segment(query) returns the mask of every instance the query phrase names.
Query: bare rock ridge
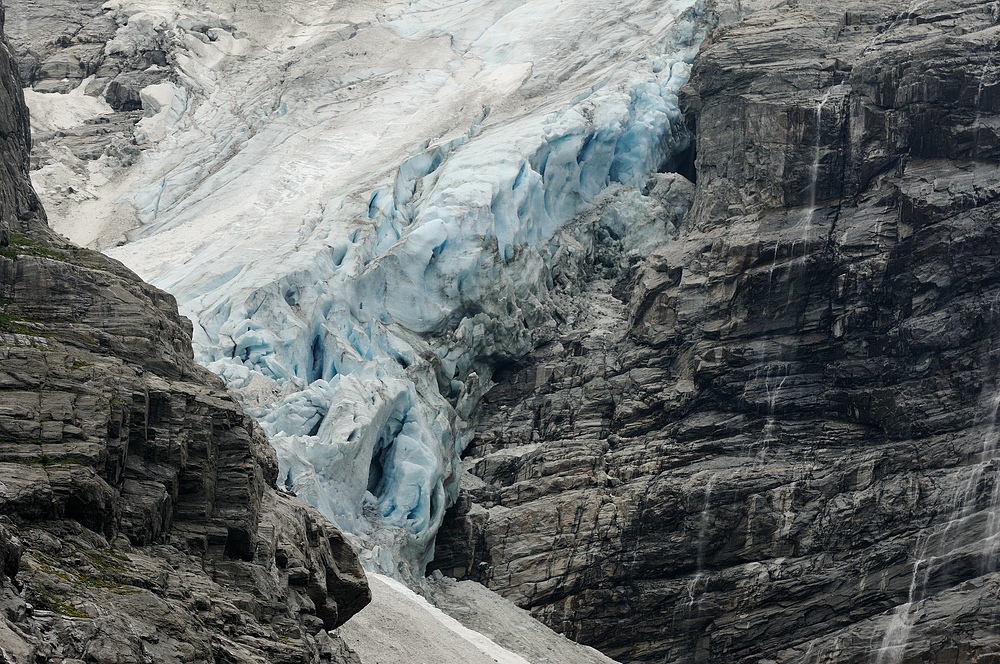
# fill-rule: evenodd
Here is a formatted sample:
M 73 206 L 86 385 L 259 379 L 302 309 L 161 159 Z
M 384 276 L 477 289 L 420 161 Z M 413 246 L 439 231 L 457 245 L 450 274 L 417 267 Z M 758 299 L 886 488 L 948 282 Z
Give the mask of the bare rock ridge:
M 801 2 L 757 12 L 715 33 L 698 56 L 684 103 L 696 140 L 696 190 L 679 238 L 656 249 L 637 272 L 602 261 L 595 246 L 590 292 L 557 341 L 499 372 L 486 401 L 478 437 L 467 454 L 463 494 L 438 537 L 436 567 L 456 577 L 479 580 L 553 627 L 624 662 L 1000 662 L 1000 576 L 997 572 L 1000 507 L 997 404 L 1000 393 L 1000 141 L 1000 35 L 995 2 L 968 0 L 868 3 Z
M 190 322 L 178 316 L 174 298 L 142 282 L 120 264 L 97 253 L 69 246 L 51 232 L 28 179 L 29 122 L 10 46 L 0 38 L 0 398 L 0 656 L 3 662 L 350 662 L 354 656 L 330 633 L 370 601 L 368 585 L 355 552 L 339 531 L 315 511 L 275 489 L 276 464 L 271 448 L 253 420 L 228 396 L 220 380 L 192 362 Z

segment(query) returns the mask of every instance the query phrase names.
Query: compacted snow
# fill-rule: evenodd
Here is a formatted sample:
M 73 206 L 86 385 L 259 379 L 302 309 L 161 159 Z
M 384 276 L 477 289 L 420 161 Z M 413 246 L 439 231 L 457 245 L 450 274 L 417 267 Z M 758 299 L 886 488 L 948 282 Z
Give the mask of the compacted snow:
M 282 482 L 361 540 L 369 566 L 402 579 L 423 572 L 445 510 L 458 493 L 459 455 L 470 439 L 473 414 L 496 362 L 522 355 L 554 326 L 550 303 L 553 265 L 565 251 L 564 225 L 615 191 L 644 187 L 651 173 L 683 143 L 676 97 L 709 19 L 697 0 L 422 0 L 391 2 L 113 0 L 105 5 L 123 26 L 107 49 L 127 54 L 158 47 L 170 52 L 180 79 L 144 90 L 146 117 L 139 125 L 145 152 L 131 169 L 110 174 L 91 164 L 85 215 L 65 214 L 56 227 L 73 239 L 108 247 L 129 226 L 128 242 L 108 252 L 177 297 L 182 312 L 194 321 L 196 357 L 222 376 L 266 429 L 278 452 Z M 44 109 L 53 127 L 102 111 L 67 96 L 32 95 L 33 108 Z
M 339 633 L 365 664 L 433 663 L 438 664 L 557 664 L 615 664 L 612 660 L 591 648 L 577 644 L 551 631 L 522 610 L 478 584 L 470 581 L 458 583 L 448 579 L 424 582 L 434 602 L 446 609 L 446 613 L 392 578 L 369 573 L 373 602 L 339 629 Z

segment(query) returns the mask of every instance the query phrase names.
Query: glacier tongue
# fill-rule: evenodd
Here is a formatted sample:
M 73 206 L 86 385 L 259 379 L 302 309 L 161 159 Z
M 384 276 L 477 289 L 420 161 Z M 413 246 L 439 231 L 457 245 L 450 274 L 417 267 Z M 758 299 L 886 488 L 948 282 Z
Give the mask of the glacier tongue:
M 163 45 L 174 53 L 183 86 L 149 91 L 152 146 L 126 178 L 139 222 L 128 243 L 108 252 L 177 297 L 182 312 L 194 319 L 197 358 L 219 374 L 263 424 L 277 449 L 284 484 L 362 540 L 371 566 L 394 576 L 421 574 L 432 553 L 434 535 L 458 489 L 459 455 L 471 436 L 471 420 L 495 363 L 522 355 L 552 330 L 552 272 L 567 223 L 617 186 L 642 187 L 665 158 L 683 144 L 676 96 L 710 20 L 704 3 L 691 0 L 608 2 L 604 0 L 433 0 L 324 3 L 286 0 L 256 8 L 208 1 L 195 13 L 179 0 L 115 0 L 107 5 L 127 24 L 108 47 L 126 50 Z

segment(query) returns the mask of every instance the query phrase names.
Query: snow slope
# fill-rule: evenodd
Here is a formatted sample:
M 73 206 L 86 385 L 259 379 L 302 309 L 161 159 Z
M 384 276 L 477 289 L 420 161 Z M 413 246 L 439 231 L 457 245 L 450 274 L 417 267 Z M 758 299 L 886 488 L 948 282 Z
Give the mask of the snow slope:
M 666 157 L 682 145 L 676 96 L 711 16 L 699 0 L 442 0 L 330 2 L 311 0 L 231 1 L 113 0 L 105 5 L 123 25 L 107 49 L 128 54 L 159 47 L 171 52 L 181 84 L 160 84 L 144 94 L 143 138 L 150 146 L 135 167 L 111 182 L 94 184 L 89 213 L 98 223 L 78 231 L 87 240 L 120 232 L 123 208 L 136 213 L 128 243 L 108 252 L 177 297 L 182 312 L 195 321 L 196 357 L 219 374 L 263 424 L 278 451 L 282 482 L 363 541 L 370 566 L 403 578 L 423 572 L 445 510 L 458 493 L 459 454 L 469 441 L 475 410 L 495 363 L 522 355 L 552 330 L 552 267 L 565 248 L 562 229 L 574 216 L 621 187 L 641 187 Z
M 534 663 L 615 664 L 613 660 L 588 647 L 577 644 L 543 626 L 528 613 L 474 582 L 459 583 L 446 579 L 424 583 L 436 604 L 446 606 L 446 613 L 392 578 L 370 573 L 369 580 L 373 595 L 372 603 L 339 629 L 339 633 L 364 664 L 397 664 L 401 662 L 416 664 L 522 664 Z

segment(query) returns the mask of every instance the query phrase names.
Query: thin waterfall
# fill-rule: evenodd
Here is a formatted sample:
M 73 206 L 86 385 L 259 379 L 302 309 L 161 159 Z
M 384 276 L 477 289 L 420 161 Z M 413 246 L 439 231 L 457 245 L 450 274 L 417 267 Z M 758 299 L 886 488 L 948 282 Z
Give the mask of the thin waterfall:
M 688 585 L 688 593 L 689 599 L 687 607 L 688 615 L 692 614 L 696 600 L 698 585 L 704 575 L 705 556 L 711 505 L 712 492 L 719 474 L 714 472 L 705 486 L 703 498 L 703 507 L 699 519 L 699 529 L 696 559 L 696 571 Z
M 698 536 L 695 561 L 695 572 L 686 583 L 687 599 L 683 604 L 678 604 L 675 610 L 675 618 L 680 617 L 684 620 L 689 620 L 696 617 L 699 613 L 699 594 L 707 588 L 708 579 L 705 570 L 705 564 L 707 553 L 708 536 L 710 531 L 713 493 L 719 476 L 719 472 L 713 472 L 704 487 L 702 508 L 699 515 L 698 524 Z M 680 661 L 696 661 L 698 629 L 694 623 L 690 623 L 682 629 L 692 641 L 689 649 Z
M 815 130 L 812 150 L 813 154 L 809 172 L 809 179 L 806 191 L 806 199 L 808 203 L 795 227 L 801 228 L 802 260 L 807 255 L 813 219 L 816 211 L 818 182 L 822 155 L 823 123 L 823 112 L 835 88 L 840 86 L 835 86 L 826 90 L 821 99 L 817 102 L 814 112 L 814 118 Z M 775 242 L 768 278 L 769 289 L 777 266 L 779 259 L 781 242 L 779 237 Z M 792 240 L 790 254 L 794 261 L 796 240 Z
M 823 154 L 823 133 L 824 111 L 832 95 L 841 86 L 833 86 L 825 91 L 816 103 L 813 114 L 814 132 L 812 143 L 812 156 L 808 172 L 809 176 L 805 199 L 807 204 L 792 229 L 799 229 L 798 238 L 793 238 L 789 246 L 789 265 L 799 265 L 791 269 L 804 269 L 809 252 L 814 217 L 817 209 L 819 177 Z M 766 462 L 771 443 L 776 440 L 780 429 L 777 414 L 780 395 L 793 371 L 793 365 L 786 349 L 780 349 L 775 359 L 756 369 L 751 380 L 763 383 L 766 400 L 766 414 L 758 443 L 749 445 L 745 451 L 758 465 Z M 767 290 L 770 301 L 774 283 L 774 275 L 779 263 L 781 241 L 779 236 L 775 241 L 773 256 L 768 274 Z M 788 307 L 793 297 L 794 279 L 789 276 L 784 309 Z M 759 348 L 762 355 L 766 352 L 766 343 Z M 776 308 L 773 313 L 776 317 L 782 311 Z M 801 250 L 797 251 L 797 245 L 801 245 Z
M 983 574 L 996 571 L 998 549 L 997 542 L 1000 537 L 1000 482 L 996 479 L 1000 436 L 997 417 L 1000 410 L 1000 386 L 995 386 L 986 401 L 985 431 L 982 440 L 982 448 L 975 465 L 962 467 L 970 473 L 965 482 L 956 488 L 951 518 L 927 536 L 918 539 L 915 550 L 907 601 L 896 608 L 886 624 L 881 643 L 874 652 L 873 663 L 878 664 L 901 664 L 913 629 L 918 617 L 914 612 L 920 602 L 926 599 L 928 587 L 933 576 L 942 573 L 956 556 L 972 547 L 978 547 L 979 572 Z M 989 501 L 983 510 L 979 510 L 979 488 L 987 474 L 994 476 Z
M 1000 533 L 1000 480 L 997 476 L 997 467 L 1000 460 L 1000 428 L 998 418 L 1000 411 L 1000 385 L 996 385 L 985 399 L 984 411 L 986 429 L 982 437 L 982 447 L 975 465 L 962 467 L 970 473 L 955 491 L 951 518 L 927 536 L 919 539 L 916 546 L 907 601 L 896 608 L 886 625 L 880 646 L 874 651 L 874 664 L 900 664 L 903 660 L 913 627 L 917 621 L 916 606 L 926 598 L 929 584 L 934 574 L 941 574 L 956 556 L 973 547 L 978 549 L 979 573 L 984 574 L 996 571 Z M 984 509 L 979 509 L 980 486 L 988 475 L 993 477 L 989 500 Z M 995 309 L 991 307 L 991 319 L 995 318 Z
M 822 139 L 823 111 L 834 89 L 830 88 L 825 93 L 817 105 L 815 111 L 815 123 L 816 127 L 813 159 L 810 169 L 810 180 L 808 192 L 809 203 L 802 221 L 803 257 L 806 254 L 817 203 L 817 187 L 822 151 Z
M 992 44 L 989 49 L 989 56 L 985 65 L 979 77 L 975 99 L 975 114 L 972 125 L 973 133 L 973 144 L 971 158 L 975 160 L 979 157 L 980 146 L 981 120 L 982 112 L 981 108 L 982 102 L 982 97 L 988 75 L 995 71 L 994 58 L 998 44 Z
M 755 465 L 763 464 L 766 460 L 770 448 L 770 444 L 776 440 L 780 428 L 778 424 L 777 413 L 778 398 L 791 372 L 791 363 L 779 361 L 775 363 L 767 363 L 764 388 L 767 398 L 767 414 L 761 434 L 761 439 L 759 448 L 753 456 Z M 752 449 L 747 452 L 752 454 Z
M 920 594 L 926 585 L 929 561 L 921 557 L 916 560 L 912 570 L 907 602 L 897 607 L 885 630 L 881 644 L 876 651 L 876 664 L 901 664 L 912 627 L 916 618 L 912 611 L 914 603 L 921 599 Z M 922 565 L 925 573 L 921 581 L 920 574 Z
M 1000 478 L 998 472 L 1000 445 L 1000 429 L 997 424 L 1000 411 L 1000 385 L 996 385 L 990 395 L 984 395 L 984 402 L 979 411 L 985 413 L 986 430 L 983 435 L 978 462 L 969 469 L 969 475 L 956 491 L 952 504 L 952 517 L 937 531 L 917 543 L 907 601 L 898 607 L 889 619 L 880 645 L 874 654 L 874 664 L 900 664 L 903 660 L 913 627 L 917 620 L 913 605 L 923 600 L 933 573 L 943 571 L 958 552 L 972 545 L 979 547 L 979 573 L 986 574 L 997 571 L 1000 543 Z M 979 158 L 981 103 L 987 77 L 991 72 L 996 47 L 995 43 L 989 49 L 989 57 L 979 77 L 975 98 L 975 115 L 972 125 L 973 133 L 972 160 Z M 980 485 L 988 475 L 993 477 L 989 500 L 985 508 L 985 523 L 980 534 L 975 531 L 982 519 L 976 517 L 982 512 L 979 508 Z M 908 21 L 917 9 L 927 4 L 926 0 L 915 4 L 906 12 Z M 989 308 L 989 320 L 995 320 L 997 313 L 995 301 Z
M 1000 391 L 992 397 L 991 425 L 984 439 L 984 444 L 978 468 L 981 474 L 988 472 L 992 475 L 993 479 L 989 502 L 987 508 L 987 521 L 983 539 L 982 557 L 980 563 L 980 572 L 985 574 L 997 571 L 1000 534 L 1000 478 L 998 474 L 999 450 L 1000 432 L 998 428 L 998 411 L 1000 411 Z

